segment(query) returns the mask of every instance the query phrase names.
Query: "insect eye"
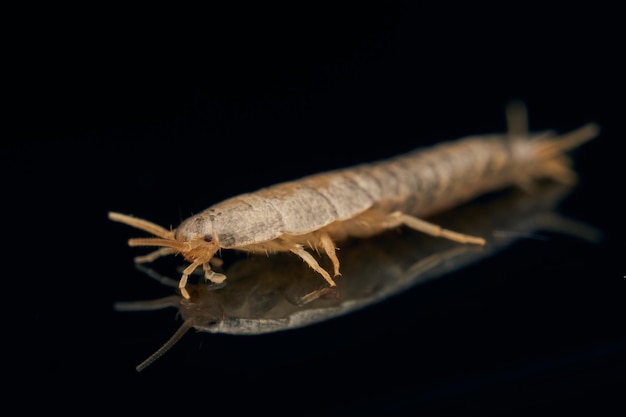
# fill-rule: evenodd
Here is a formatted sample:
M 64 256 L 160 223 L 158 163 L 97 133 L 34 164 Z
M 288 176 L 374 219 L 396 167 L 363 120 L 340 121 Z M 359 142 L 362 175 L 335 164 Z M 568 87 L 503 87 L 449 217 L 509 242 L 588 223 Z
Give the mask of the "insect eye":
M 207 235 L 203 237 L 204 241 L 209 243 L 213 241 L 213 239 L 212 235 Z

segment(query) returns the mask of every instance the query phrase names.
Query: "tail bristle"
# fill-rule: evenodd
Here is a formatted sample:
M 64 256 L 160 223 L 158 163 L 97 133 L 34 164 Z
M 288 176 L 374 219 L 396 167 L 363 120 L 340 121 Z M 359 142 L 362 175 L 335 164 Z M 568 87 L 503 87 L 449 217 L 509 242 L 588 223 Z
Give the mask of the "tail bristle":
M 546 140 L 541 140 L 536 143 L 537 155 L 541 158 L 547 159 L 562 154 L 583 144 L 596 137 L 600 131 L 600 127 L 595 123 L 589 123 L 571 132 Z

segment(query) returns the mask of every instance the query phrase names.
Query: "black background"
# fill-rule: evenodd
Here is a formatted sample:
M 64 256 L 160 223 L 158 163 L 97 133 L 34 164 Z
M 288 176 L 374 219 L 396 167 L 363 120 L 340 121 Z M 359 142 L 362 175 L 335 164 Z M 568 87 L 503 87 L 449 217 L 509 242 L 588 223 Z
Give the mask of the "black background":
M 180 415 L 243 412 L 303 415 L 389 415 L 406 412 L 438 412 L 504 414 L 617 407 L 625 386 L 624 298 L 626 286 L 623 252 L 623 178 L 623 83 L 618 66 L 621 31 L 610 9 L 553 9 L 543 6 L 435 7 L 414 3 L 340 5 L 315 2 L 307 5 L 237 5 L 193 10 L 60 9 L 25 11 L 8 41 L 6 85 L 18 94 L 7 96 L 10 109 L 1 151 L 5 217 L 5 297 L 8 301 L 5 341 L 17 351 L 5 356 L 8 368 L 17 369 L 9 394 L 23 406 L 55 410 L 150 412 L 176 410 Z M 177 328 L 174 312 L 118 313 L 111 308 L 114 301 L 156 298 L 170 293 L 132 269 L 132 258 L 138 253 L 124 244 L 136 232 L 106 219 L 109 210 L 138 215 L 167 227 L 227 197 L 314 172 L 382 158 L 447 139 L 505 130 L 504 104 L 515 97 L 528 104 L 531 129 L 567 131 L 592 120 L 602 125 L 602 135 L 575 154 L 581 186 L 561 204 L 562 212 L 603 230 L 606 239 L 598 246 L 554 233 L 549 241 L 523 241 L 495 258 L 449 275 L 362 312 L 304 329 L 253 338 L 191 333 L 143 374 L 133 369 Z

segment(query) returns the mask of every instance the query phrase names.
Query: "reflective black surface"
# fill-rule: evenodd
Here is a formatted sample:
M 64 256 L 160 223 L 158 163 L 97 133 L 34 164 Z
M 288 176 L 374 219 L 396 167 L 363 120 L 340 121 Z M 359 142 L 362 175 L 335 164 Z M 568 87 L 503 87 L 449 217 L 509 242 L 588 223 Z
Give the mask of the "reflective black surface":
M 179 414 L 266 413 L 285 415 L 377 415 L 446 413 L 492 415 L 616 407 L 624 391 L 626 363 L 624 251 L 623 168 L 619 89 L 611 24 L 597 25 L 593 10 L 508 12 L 496 21 L 474 10 L 437 21 L 450 13 L 397 4 L 383 8 L 340 8 L 331 14 L 313 10 L 284 20 L 265 10 L 258 19 L 214 18 L 205 28 L 192 25 L 185 31 L 166 31 L 167 24 L 88 24 L 45 30 L 21 61 L 24 90 L 13 104 L 19 134 L 5 135 L 1 155 L 4 195 L 6 323 L 7 366 L 8 396 L 25 408 L 142 413 L 176 410 Z M 114 302 L 159 298 L 173 293 L 135 269 L 132 260 L 139 251 L 125 245 L 137 232 L 107 219 L 109 209 L 136 215 L 168 227 L 226 197 L 310 173 L 376 159 L 461 136 L 503 131 L 505 103 L 515 97 L 528 103 L 531 130 L 555 129 L 564 132 L 594 120 L 604 129 L 598 138 L 574 153 L 581 184 L 559 202 L 556 211 L 602 230 L 605 238 L 599 244 L 548 230 L 515 242 L 494 255 L 452 271 L 358 311 L 298 329 L 252 337 L 190 332 L 168 353 L 140 374 L 134 367 L 156 349 L 181 325 L 174 310 L 130 313 L 113 311 Z

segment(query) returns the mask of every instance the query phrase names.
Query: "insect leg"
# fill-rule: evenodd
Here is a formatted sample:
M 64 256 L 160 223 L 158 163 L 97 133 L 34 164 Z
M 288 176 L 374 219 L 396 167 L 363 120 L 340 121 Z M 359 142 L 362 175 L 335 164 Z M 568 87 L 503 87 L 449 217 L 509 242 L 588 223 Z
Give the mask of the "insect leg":
M 227 277 L 223 274 L 214 272 L 210 269 L 209 262 L 206 258 L 199 258 L 192 263 L 183 270 L 181 278 L 179 282 L 178 287 L 180 291 L 182 296 L 187 299 L 190 299 L 190 296 L 188 292 L 185 288 L 187 284 L 189 275 L 191 275 L 201 264 L 204 271 L 204 278 L 214 283 L 219 284 L 223 282 Z
M 327 271 L 322 268 L 311 254 L 304 249 L 301 245 L 296 245 L 290 249 L 291 252 L 297 255 L 305 261 L 310 267 L 323 276 L 326 281 L 333 287 L 337 285 L 330 276 Z
M 209 262 L 206 262 L 202 264 L 204 272 L 204 278 L 214 283 L 219 284 L 223 283 L 226 278 L 226 275 L 212 271 L 210 267 Z
M 180 291 L 182 296 L 186 299 L 190 299 L 190 293 L 185 288 L 190 274 L 193 273 L 196 268 L 201 265 L 201 262 L 195 261 L 184 269 L 180 280 L 178 284 L 178 287 Z
M 334 243 L 330 237 L 327 233 L 324 233 L 319 236 L 319 240 L 328 257 L 330 258 L 333 264 L 334 270 L 334 276 L 340 275 L 339 268 L 340 264 L 337 256 L 335 251 L 335 247 Z
M 485 245 L 486 242 L 484 238 L 464 234 L 445 229 L 437 225 L 415 217 L 399 212 L 391 213 L 390 225 L 394 224 L 407 226 L 415 230 L 429 234 L 436 237 L 443 237 L 456 242 L 465 243 L 469 243 L 481 245 Z

